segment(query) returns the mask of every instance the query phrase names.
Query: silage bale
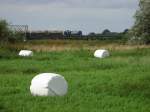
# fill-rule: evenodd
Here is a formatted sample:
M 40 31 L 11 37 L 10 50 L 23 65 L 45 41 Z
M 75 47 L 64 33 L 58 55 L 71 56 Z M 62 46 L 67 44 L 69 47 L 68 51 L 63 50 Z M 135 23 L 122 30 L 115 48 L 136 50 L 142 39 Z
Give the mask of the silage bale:
M 108 50 L 102 49 L 98 50 L 97 49 L 94 53 L 94 56 L 98 58 L 104 58 L 109 56 L 110 55 Z
M 24 56 L 28 57 L 29 56 L 33 56 L 33 52 L 29 50 L 22 50 L 19 52 L 19 56 Z
M 34 77 L 31 82 L 30 89 L 31 94 L 35 96 L 62 96 L 66 94 L 67 93 L 68 85 L 64 77 L 58 74 L 52 73 L 44 73 L 40 74 Z

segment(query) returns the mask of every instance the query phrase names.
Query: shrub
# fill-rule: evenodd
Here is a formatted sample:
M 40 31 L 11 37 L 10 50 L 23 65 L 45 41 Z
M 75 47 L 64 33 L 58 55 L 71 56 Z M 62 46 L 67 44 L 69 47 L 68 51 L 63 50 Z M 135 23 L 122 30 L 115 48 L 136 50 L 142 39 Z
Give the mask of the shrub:
M 9 33 L 8 22 L 7 24 L 6 20 L 0 20 L 0 42 L 8 42 Z
M 9 25 L 7 21 L 5 20 L 0 20 L 0 41 L 1 45 L 3 45 L 8 43 L 12 43 L 20 41 L 22 41 L 22 37 L 20 33 L 13 32 L 9 27 Z

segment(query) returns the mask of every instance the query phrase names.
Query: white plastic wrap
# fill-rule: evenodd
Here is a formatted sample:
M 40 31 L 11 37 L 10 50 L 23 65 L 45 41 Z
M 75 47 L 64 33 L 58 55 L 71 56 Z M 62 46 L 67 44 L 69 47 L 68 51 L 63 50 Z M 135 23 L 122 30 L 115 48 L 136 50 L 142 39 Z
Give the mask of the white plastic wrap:
M 59 75 L 60 74 L 48 73 L 44 73 L 40 74 L 34 77 L 31 82 L 30 90 L 32 95 L 37 96 L 62 96 L 66 94 L 67 93 L 68 85 L 66 81 L 63 76 Z
M 29 56 L 33 56 L 33 52 L 29 50 L 22 50 L 19 52 L 19 56 L 24 56 L 28 57 Z
M 95 57 L 100 58 L 104 58 L 109 56 L 110 55 L 108 51 L 103 49 L 101 50 L 96 50 L 94 54 Z

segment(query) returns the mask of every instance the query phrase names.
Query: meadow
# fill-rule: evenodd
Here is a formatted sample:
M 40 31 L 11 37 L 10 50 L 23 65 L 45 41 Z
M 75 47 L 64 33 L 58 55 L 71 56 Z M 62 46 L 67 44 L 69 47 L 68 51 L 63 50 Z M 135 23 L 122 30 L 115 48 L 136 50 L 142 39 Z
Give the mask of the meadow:
M 71 49 L 57 50 L 53 49 L 48 51 L 44 50 L 46 49 L 38 51 L 35 49 L 33 57 L 24 58 L 17 56 L 18 52 L 17 50 L 7 49 L 1 48 L 0 51 L 0 112 L 149 112 L 150 110 L 150 57 L 150 48 L 141 48 L 137 47 L 129 48 L 118 48 L 109 49 L 111 56 L 103 59 L 94 58 L 93 53 L 95 49 L 88 49 L 83 48 L 79 49 Z M 44 72 L 51 72 L 60 74 L 64 76 L 67 81 L 69 86 L 67 95 L 60 97 L 35 97 L 30 94 L 29 86 L 31 81 L 34 76 L 38 74 Z M 96 48 L 93 44 L 92 47 Z

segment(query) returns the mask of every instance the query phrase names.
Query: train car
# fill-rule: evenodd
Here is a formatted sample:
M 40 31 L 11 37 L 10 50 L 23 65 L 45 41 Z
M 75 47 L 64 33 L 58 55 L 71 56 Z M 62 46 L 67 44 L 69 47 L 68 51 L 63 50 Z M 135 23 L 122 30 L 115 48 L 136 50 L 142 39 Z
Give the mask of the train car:
M 82 35 L 82 31 L 71 31 L 71 34 L 74 38 L 74 36 L 77 37 L 81 37 Z
M 28 31 L 28 39 L 32 40 L 35 39 L 63 39 L 63 31 L 32 31 L 29 33 Z
M 66 32 L 65 30 L 63 34 L 65 38 L 72 38 L 70 39 L 81 38 L 82 36 L 82 31 L 78 30 L 80 31 L 76 31 L 66 30 Z

